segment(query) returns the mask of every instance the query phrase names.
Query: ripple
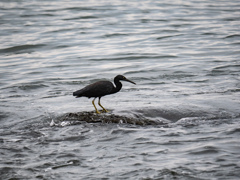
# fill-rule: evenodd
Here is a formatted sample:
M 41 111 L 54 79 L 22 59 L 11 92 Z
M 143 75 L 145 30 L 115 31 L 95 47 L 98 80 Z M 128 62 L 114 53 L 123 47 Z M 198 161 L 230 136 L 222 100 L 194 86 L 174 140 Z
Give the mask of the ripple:
M 68 21 L 71 20 L 69 21 L 74 20 L 89 19 L 96 19 L 100 17 L 94 16 L 77 16 L 79 17 L 75 17 L 63 19 L 64 20 Z
M 107 38 L 116 37 L 123 36 L 127 36 L 130 34 L 122 33 L 109 33 L 111 34 L 106 34 L 101 37 L 103 38 Z
M 16 87 L 20 89 L 20 90 L 29 91 L 30 90 L 34 90 L 42 88 L 49 87 L 47 85 L 40 83 L 28 83 L 30 84 L 26 83 L 27 84 L 23 84 Z
M 80 161 L 78 160 L 71 160 L 67 161 L 66 163 L 64 163 L 57 165 L 53 166 L 52 169 L 57 169 L 70 166 L 79 166 L 80 165 Z
M 206 146 L 204 147 L 198 148 L 190 151 L 187 153 L 194 155 L 200 155 L 211 154 L 215 154 L 220 152 L 218 148 L 211 146 Z
M 240 134 L 240 128 L 238 127 L 234 127 L 234 128 L 225 132 L 227 135 L 228 135 L 237 134 L 235 135 Z
M 225 37 L 223 38 L 225 39 L 236 38 L 240 38 L 240 34 L 231 34 L 233 35 L 229 35 Z
M 177 35 L 173 35 L 169 36 L 163 36 L 156 38 L 157 40 L 166 39 L 174 37 L 181 36 L 181 34 Z
M 41 47 L 47 46 L 44 44 L 25 44 L 27 45 L 23 45 L 15 46 L 3 49 L 0 49 L 0 53 L 30 53 Z

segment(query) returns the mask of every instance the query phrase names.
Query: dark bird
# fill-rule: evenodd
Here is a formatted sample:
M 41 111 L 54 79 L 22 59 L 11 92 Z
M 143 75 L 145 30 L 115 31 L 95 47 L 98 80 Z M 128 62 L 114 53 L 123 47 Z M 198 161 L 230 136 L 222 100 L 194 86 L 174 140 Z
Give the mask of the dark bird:
M 98 114 L 100 113 L 97 109 L 94 103 L 94 102 L 97 97 L 99 98 L 98 102 L 99 106 L 103 109 L 104 112 L 109 112 L 101 105 L 100 100 L 103 96 L 116 93 L 121 90 L 122 86 L 122 83 L 119 81 L 126 81 L 135 84 L 134 82 L 129 80 L 125 77 L 122 75 L 117 75 L 114 79 L 115 87 L 112 82 L 108 81 L 99 81 L 89 85 L 80 90 L 73 92 L 73 96 L 76 96 L 76 98 L 81 97 L 87 97 L 89 98 L 94 97 L 92 103 L 95 109 Z

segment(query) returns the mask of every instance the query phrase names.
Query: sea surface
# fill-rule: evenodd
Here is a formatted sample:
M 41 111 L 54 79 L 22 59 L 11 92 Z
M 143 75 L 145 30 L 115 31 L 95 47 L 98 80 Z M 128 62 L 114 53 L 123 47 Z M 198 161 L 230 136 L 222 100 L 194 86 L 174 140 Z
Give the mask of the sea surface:
M 55 1 L 45 0 L 1 0 L 0 7 L 0 180 L 34 179 L 57 180 L 102 179 L 146 179 L 235 180 L 240 179 L 240 0 L 220 0 L 216 1 L 202 0 L 176 0 L 170 1 L 138 0 L 99 0 L 82 1 L 70 0 Z M 103 97 L 100 102 L 110 112 L 96 115 L 90 98 L 74 98 L 71 93 L 101 79 L 112 81 L 117 74 L 122 74 L 137 84 L 135 85 L 124 81 L 122 90 L 115 94 Z M 91 117 L 77 123 L 68 123 L 66 118 L 78 114 L 90 113 Z M 131 118 L 133 123 L 129 123 L 123 118 Z M 93 115 L 97 121 L 90 122 Z M 124 120 L 114 122 L 116 117 Z M 112 121 L 103 121 L 106 116 Z

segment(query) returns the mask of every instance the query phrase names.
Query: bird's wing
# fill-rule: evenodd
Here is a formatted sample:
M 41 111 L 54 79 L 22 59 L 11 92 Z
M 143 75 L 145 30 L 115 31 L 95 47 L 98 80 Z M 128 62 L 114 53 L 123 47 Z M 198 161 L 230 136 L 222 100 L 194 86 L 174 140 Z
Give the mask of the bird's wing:
M 89 92 L 90 95 L 90 93 L 93 94 L 95 95 L 91 97 L 99 97 L 104 96 L 110 94 L 113 88 L 114 88 L 113 84 L 109 81 L 100 81 L 95 83 L 91 85 L 88 86 L 92 86 L 88 88 Z
M 94 83 L 87 86 L 82 89 L 77 91 L 73 93 L 74 96 L 81 97 L 83 96 L 91 98 L 89 97 L 101 97 L 106 95 L 111 94 L 111 93 L 114 88 L 113 84 L 109 81 L 100 81 L 95 83 Z

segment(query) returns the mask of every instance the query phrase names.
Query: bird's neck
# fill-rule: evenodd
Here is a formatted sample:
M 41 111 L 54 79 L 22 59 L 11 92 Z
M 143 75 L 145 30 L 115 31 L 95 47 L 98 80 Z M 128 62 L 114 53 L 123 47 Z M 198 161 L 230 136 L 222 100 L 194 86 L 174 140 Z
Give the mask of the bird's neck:
M 115 80 L 114 78 L 115 87 L 116 86 L 113 90 L 112 93 L 115 93 L 121 90 L 122 86 L 122 84 L 119 80 Z

